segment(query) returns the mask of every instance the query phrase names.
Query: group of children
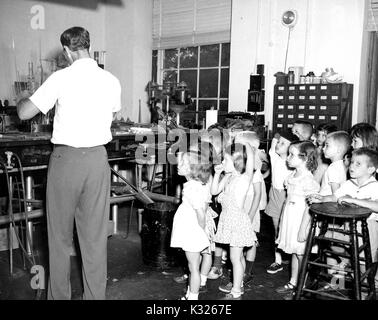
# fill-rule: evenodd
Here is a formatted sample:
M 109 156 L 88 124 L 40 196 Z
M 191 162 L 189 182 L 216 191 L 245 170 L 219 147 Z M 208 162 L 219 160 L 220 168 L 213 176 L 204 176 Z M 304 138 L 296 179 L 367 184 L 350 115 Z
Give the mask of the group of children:
M 246 284 L 252 280 L 252 267 L 255 259 L 258 242 L 257 235 L 260 230 L 260 210 L 272 218 L 275 232 L 275 260 L 267 269 L 268 273 L 273 274 L 283 270 L 282 252 L 291 256 L 291 275 L 289 281 L 281 287 L 276 288 L 276 292 L 283 294 L 285 299 L 291 299 L 295 291 L 310 224 L 309 203 L 335 201 L 342 203 L 351 203 L 371 209 L 373 213 L 368 220 L 368 224 L 373 261 L 378 261 L 378 214 L 378 193 L 374 191 L 378 186 L 375 176 L 378 169 L 378 134 L 374 127 L 365 123 L 359 123 L 352 127 L 349 134 L 344 131 L 338 131 L 335 126 L 326 124 L 318 127 L 314 135 L 312 123 L 297 120 L 290 131 L 284 131 L 276 134 L 272 140 L 268 158 L 264 152 L 258 149 L 261 140 L 256 132 L 243 130 L 234 132 L 229 130 L 217 135 L 210 135 L 209 144 L 210 148 L 190 147 L 188 151 L 180 155 L 178 163 L 178 174 L 186 177 L 182 193 L 182 202 L 175 215 L 172 229 L 171 246 L 182 249 L 187 259 L 189 271 L 187 292 L 183 299 L 197 300 L 199 293 L 206 285 L 207 279 L 215 279 L 222 275 L 221 267 L 222 251 L 225 245 L 229 245 L 229 256 L 232 266 L 232 279 L 228 284 L 219 286 L 219 290 L 225 293 L 224 299 L 241 299 Z M 264 179 L 271 174 L 271 186 L 267 200 Z M 222 210 L 213 211 L 219 203 Z M 269 169 L 265 168 L 266 164 L 270 160 Z M 214 265 L 211 261 L 214 249 Z

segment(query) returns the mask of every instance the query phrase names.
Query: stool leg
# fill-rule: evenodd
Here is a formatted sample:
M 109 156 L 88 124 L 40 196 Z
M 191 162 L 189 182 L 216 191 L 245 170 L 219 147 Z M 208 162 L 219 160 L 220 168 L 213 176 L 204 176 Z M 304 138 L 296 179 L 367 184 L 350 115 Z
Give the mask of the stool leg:
M 311 220 L 310 225 L 311 225 L 308 237 L 307 239 L 305 251 L 299 273 L 297 287 L 296 293 L 294 299 L 295 300 L 299 300 L 301 296 L 305 282 L 305 280 L 307 272 L 307 264 L 310 256 L 316 229 L 316 225 L 317 219 L 316 214 L 312 214 Z
M 10 259 L 10 275 L 13 276 L 13 228 L 12 223 L 10 223 L 9 228 L 9 241 Z
M 319 241 L 318 244 L 318 260 L 322 262 L 326 263 L 326 258 L 324 253 L 324 249 L 329 247 L 329 245 L 321 241 Z M 326 233 L 328 229 L 329 223 L 328 219 L 326 218 L 322 220 L 320 230 L 319 236 L 325 236 Z M 326 268 L 322 268 L 322 271 L 326 271 Z
M 369 273 L 367 277 L 367 279 L 369 287 L 369 296 L 371 293 L 371 299 L 374 300 L 376 299 L 375 284 L 375 268 L 373 268 L 372 258 L 371 251 L 369 233 L 368 229 L 367 222 L 364 218 L 361 222 L 362 235 L 363 239 L 363 244 L 365 244 L 364 252 L 365 258 L 365 266 Z
M 361 300 L 361 293 L 360 278 L 361 280 L 360 269 L 359 259 L 358 244 L 357 225 L 356 218 L 355 220 L 354 218 L 350 220 L 349 225 L 352 239 L 351 240 L 351 259 L 353 271 L 354 280 L 353 282 L 355 299 L 357 300 Z

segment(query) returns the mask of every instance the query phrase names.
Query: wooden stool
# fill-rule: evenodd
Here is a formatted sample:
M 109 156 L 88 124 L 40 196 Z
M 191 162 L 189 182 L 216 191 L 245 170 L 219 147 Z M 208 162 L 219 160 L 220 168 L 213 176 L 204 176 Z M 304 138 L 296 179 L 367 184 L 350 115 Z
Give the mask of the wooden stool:
M 309 234 L 307 240 L 306 247 L 298 279 L 297 290 L 294 298 L 297 300 L 301 299 L 307 293 L 328 298 L 344 300 L 354 299 L 361 300 L 361 295 L 362 291 L 367 292 L 366 300 L 373 300 L 376 298 L 374 278 L 375 270 L 372 260 L 367 220 L 371 213 L 370 209 L 354 206 L 347 206 L 329 202 L 325 203 L 314 204 L 310 206 L 311 222 Z M 328 270 L 335 270 L 344 272 L 343 281 L 347 284 L 351 283 L 351 286 L 353 294 L 351 298 L 344 296 L 338 295 L 333 291 L 322 290 L 306 283 L 310 268 L 312 270 L 317 270 L 316 276 L 317 282 L 321 279 L 335 279 L 333 275 L 328 273 Z M 351 266 L 343 269 L 333 265 L 327 264 L 326 258 L 332 255 L 338 257 L 348 258 L 351 262 Z M 339 229 L 329 226 L 329 220 L 339 219 L 347 227 L 344 229 Z M 335 232 L 343 234 L 349 237 L 349 241 L 342 240 L 326 235 L 327 231 Z M 336 252 L 330 249 L 330 244 L 345 247 L 346 252 Z M 318 246 L 318 252 L 314 260 L 310 260 L 311 250 L 316 243 Z M 316 236 L 317 222 L 321 222 L 320 232 Z M 361 273 L 361 261 L 365 261 L 365 271 Z M 357 229 L 357 222 L 361 221 L 361 234 Z M 360 252 L 364 252 L 364 258 L 360 257 Z M 359 244 L 359 239 L 362 235 L 362 244 Z

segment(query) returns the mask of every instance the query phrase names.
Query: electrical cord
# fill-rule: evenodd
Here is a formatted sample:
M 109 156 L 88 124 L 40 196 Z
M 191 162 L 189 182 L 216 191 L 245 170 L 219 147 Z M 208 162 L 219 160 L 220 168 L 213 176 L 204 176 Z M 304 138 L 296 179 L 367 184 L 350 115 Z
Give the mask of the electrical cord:
M 16 231 L 16 223 L 14 218 L 13 203 L 13 189 L 11 185 L 10 178 L 11 178 L 9 173 L 8 166 L 4 160 L 0 156 L 0 166 L 3 167 L 7 182 L 8 194 L 9 201 L 8 208 L 8 214 L 10 218 L 12 226 Z M 19 187 L 17 187 L 18 191 L 18 199 L 20 212 L 24 212 L 24 218 L 26 227 L 28 224 L 28 214 L 26 210 L 27 206 L 24 177 L 23 169 L 21 161 L 18 155 L 12 152 L 11 155 L 16 158 L 19 166 L 19 170 L 21 178 L 21 183 L 23 195 L 23 209 L 21 203 L 21 197 Z M 36 266 L 36 263 L 34 251 L 32 247 L 30 249 L 31 253 L 29 257 L 29 255 L 23 244 L 17 232 L 14 232 L 15 236 L 24 255 L 32 266 Z M 42 297 L 43 288 L 38 288 L 36 294 L 35 299 L 39 301 Z M 26 233 L 27 241 L 31 242 L 31 238 L 29 233 L 26 229 Z M 14 250 L 11 247 L 10 250 Z M 16 179 L 18 184 L 17 177 Z M 13 237 L 13 235 L 10 236 Z

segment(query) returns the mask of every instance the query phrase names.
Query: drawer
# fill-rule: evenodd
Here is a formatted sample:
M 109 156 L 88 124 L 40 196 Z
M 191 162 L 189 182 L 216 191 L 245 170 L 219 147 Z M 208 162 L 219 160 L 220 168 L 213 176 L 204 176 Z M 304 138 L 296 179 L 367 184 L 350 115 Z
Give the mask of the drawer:
M 293 85 L 288 85 L 287 87 L 287 91 L 286 91 L 288 95 L 296 95 L 297 93 L 297 86 Z
M 318 94 L 319 90 L 317 85 L 309 84 L 300 84 L 298 87 L 298 94 L 303 95 L 301 94 L 308 95 L 314 95 Z
M 297 104 L 296 112 L 299 113 L 303 113 L 307 112 L 308 108 L 308 106 L 304 104 L 299 104 L 298 106 Z
M 286 128 L 287 130 L 291 130 L 294 124 L 295 123 L 287 123 Z
M 317 119 L 320 123 L 321 122 L 325 123 L 328 122 L 328 116 L 325 114 L 319 114 L 317 115 Z
M 319 114 L 338 114 L 339 112 L 339 105 L 326 104 L 322 104 L 318 107 L 319 109 Z
M 307 94 L 310 95 L 318 94 L 318 86 L 313 84 L 310 84 L 306 86 L 307 90 Z
M 285 103 L 286 101 L 286 95 L 284 94 L 277 94 L 276 96 L 275 94 L 275 99 L 276 103 L 281 104 Z
M 296 105 L 295 105 L 290 104 L 286 105 L 286 112 L 289 113 L 295 113 L 297 109 L 296 106 Z
M 307 100 L 306 100 L 308 104 L 316 104 L 318 101 L 318 96 L 315 92 L 314 94 L 308 94 L 307 96 Z
M 298 111 L 297 114 L 297 119 L 300 120 L 306 120 L 307 118 L 307 113 L 305 112 Z
M 340 95 L 341 93 L 341 88 L 342 84 L 321 84 L 319 87 L 319 94 L 336 95 Z
M 318 115 L 314 112 L 308 112 L 307 115 L 307 119 L 305 119 L 313 123 L 314 122 L 317 120 Z
M 329 115 L 328 117 L 328 121 L 331 123 L 338 123 L 340 121 L 339 116 L 340 115 L 335 114 L 333 115 Z
M 340 107 L 337 105 L 328 105 L 327 108 L 328 109 L 327 112 L 329 115 L 338 115 L 339 113 Z
M 286 115 L 285 112 L 277 112 L 275 115 L 275 119 L 279 122 L 284 121 L 286 119 Z
M 294 113 L 287 113 L 286 116 L 287 121 L 290 122 L 294 122 L 296 119 L 296 114 Z
M 279 95 L 286 94 L 287 90 L 286 91 L 287 86 L 285 85 L 276 85 L 275 88 L 274 93 L 275 95 Z
M 311 113 L 315 113 L 313 114 L 317 113 L 318 109 L 318 106 L 314 104 L 309 104 L 307 107 L 308 112 Z
M 290 104 L 297 103 L 298 101 L 298 96 L 294 93 L 290 93 L 286 96 L 287 98 L 286 103 Z
M 331 104 L 338 104 L 340 103 L 342 99 L 341 95 L 337 94 L 330 94 L 332 95 L 328 95 L 328 103 Z
M 307 95 L 305 94 L 298 94 L 298 96 L 297 100 L 298 104 L 303 104 L 307 102 Z
M 277 122 L 275 125 L 275 126 L 277 129 L 277 131 L 285 129 L 284 128 L 284 124 L 281 122 Z

